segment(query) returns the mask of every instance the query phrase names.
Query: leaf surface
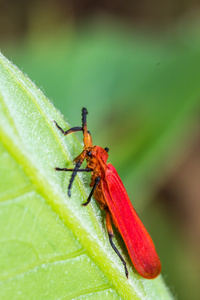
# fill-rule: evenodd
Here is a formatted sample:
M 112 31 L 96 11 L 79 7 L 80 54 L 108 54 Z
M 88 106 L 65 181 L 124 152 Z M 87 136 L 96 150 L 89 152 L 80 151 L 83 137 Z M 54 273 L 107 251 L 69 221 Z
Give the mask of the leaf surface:
M 82 207 L 81 203 L 85 202 L 89 191 L 88 186 L 88 177 L 82 174 L 77 175 L 72 191 L 72 197 L 68 198 L 66 191 L 70 174 L 54 171 L 55 167 L 73 166 L 72 161 L 75 156 L 80 153 L 82 147 L 75 135 L 71 135 L 66 138 L 58 131 L 53 122 L 55 119 L 64 129 L 69 127 L 59 113 L 36 86 L 2 55 L 0 55 L 0 171 L 1 178 L 0 187 L 0 242 L 1 246 L 0 259 L 0 299 L 7 299 L 166 299 L 172 298 L 164 284 L 161 276 L 154 280 L 146 280 L 140 277 L 129 263 L 130 278 L 127 280 L 124 274 L 123 266 L 110 247 L 104 225 L 104 215 L 94 201 L 86 208 Z M 122 247 L 120 251 L 127 257 L 127 251 Z M 117 237 L 116 244 L 121 242 Z

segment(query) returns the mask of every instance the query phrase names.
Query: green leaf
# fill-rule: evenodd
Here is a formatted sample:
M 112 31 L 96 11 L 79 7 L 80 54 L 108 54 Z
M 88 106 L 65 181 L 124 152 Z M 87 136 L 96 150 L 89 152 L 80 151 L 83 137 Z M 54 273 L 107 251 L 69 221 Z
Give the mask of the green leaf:
M 130 279 L 126 279 L 122 265 L 110 246 L 104 224 L 104 214 L 94 201 L 86 208 L 80 205 L 87 200 L 89 179 L 84 174 L 79 174 L 76 179 L 72 190 L 72 197 L 68 198 L 66 191 L 70 175 L 54 171 L 55 167 L 72 166 L 73 158 L 81 152 L 82 147 L 75 134 L 65 138 L 58 130 L 53 122 L 54 119 L 64 128 L 68 128 L 62 117 L 34 84 L 4 57 L 0 54 L 0 173 L 1 177 L 0 188 L 0 242 L 1 246 L 0 257 L 0 299 L 122 299 L 173 299 L 165 286 L 161 276 L 154 280 L 145 280 L 137 274 L 130 262 L 121 240 L 118 236 L 115 242 L 129 263 Z
M 44 40 L 37 37 L 31 42 L 22 44 L 7 51 L 8 55 L 41 85 L 71 123 L 77 125 L 80 119 L 78 111 L 84 105 L 89 109 L 89 126 L 91 123 L 95 143 L 109 147 L 112 153 L 109 159 L 116 167 L 138 212 L 141 213 L 153 199 L 156 188 L 162 184 L 166 178 L 180 163 L 185 156 L 197 132 L 196 125 L 200 89 L 199 82 L 200 71 L 199 34 L 194 34 L 194 30 L 185 30 L 181 32 L 174 32 L 168 36 L 163 33 L 159 36 L 147 35 L 120 29 L 114 24 L 106 24 L 99 26 L 94 22 L 82 27 L 81 31 L 69 33 L 66 28 Z

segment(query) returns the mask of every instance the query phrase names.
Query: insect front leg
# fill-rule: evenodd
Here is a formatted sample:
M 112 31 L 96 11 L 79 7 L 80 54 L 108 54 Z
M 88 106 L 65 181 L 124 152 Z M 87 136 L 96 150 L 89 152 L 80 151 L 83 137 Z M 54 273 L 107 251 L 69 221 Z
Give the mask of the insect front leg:
M 90 193 L 86 202 L 81 205 L 86 206 L 90 203 L 90 202 L 96 188 L 101 179 L 98 175 L 95 179 L 95 182 L 93 187 Z
M 109 237 L 109 240 L 112 247 L 122 262 L 124 266 L 125 270 L 125 274 L 128 279 L 128 272 L 125 260 L 123 258 L 114 244 L 112 240 L 114 236 L 113 230 L 112 227 L 111 215 L 109 211 L 107 209 L 106 212 L 106 225 Z
M 58 171 L 68 171 L 73 172 L 74 170 L 74 168 L 62 168 L 56 167 L 55 170 Z M 77 172 L 90 172 L 93 170 L 89 168 L 84 168 L 86 169 L 78 169 Z

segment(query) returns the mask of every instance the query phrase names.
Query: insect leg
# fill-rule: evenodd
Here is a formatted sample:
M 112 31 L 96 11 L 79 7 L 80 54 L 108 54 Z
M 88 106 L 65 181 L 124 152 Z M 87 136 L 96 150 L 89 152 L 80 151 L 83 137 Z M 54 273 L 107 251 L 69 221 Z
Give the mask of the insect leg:
M 58 171 L 69 171 L 73 172 L 75 170 L 71 168 L 62 168 L 56 167 L 55 170 Z M 93 170 L 89 168 L 84 168 L 86 169 L 78 169 L 77 172 L 90 172 Z
M 73 172 L 71 178 L 69 182 L 68 189 L 68 196 L 71 197 L 71 188 L 76 175 L 83 161 L 82 158 L 80 161 L 79 159 L 76 163 L 75 167 L 72 172 Z
M 109 237 L 109 240 L 112 247 L 122 262 L 124 266 L 125 270 L 125 274 L 128 279 L 128 272 L 125 260 L 123 258 L 114 244 L 112 240 L 114 236 L 114 235 L 111 222 L 111 215 L 109 211 L 107 209 L 106 212 L 106 225 Z
M 99 183 L 101 179 L 99 176 L 95 178 L 95 183 L 88 197 L 87 202 L 86 202 L 81 205 L 86 206 L 90 203 L 90 202 L 96 187 L 97 187 L 98 183 Z

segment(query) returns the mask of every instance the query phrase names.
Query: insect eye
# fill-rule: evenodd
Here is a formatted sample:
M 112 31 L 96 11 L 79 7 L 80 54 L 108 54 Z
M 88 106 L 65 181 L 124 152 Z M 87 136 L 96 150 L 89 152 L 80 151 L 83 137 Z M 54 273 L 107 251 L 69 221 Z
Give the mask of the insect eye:
M 92 156 L 92 152 L 90 151 L 89 150 L 87 154 L 89 155 L 87 156 Z
M 109 149 L 107 146 L 106 148 L 103 149 L 108 153 Z

